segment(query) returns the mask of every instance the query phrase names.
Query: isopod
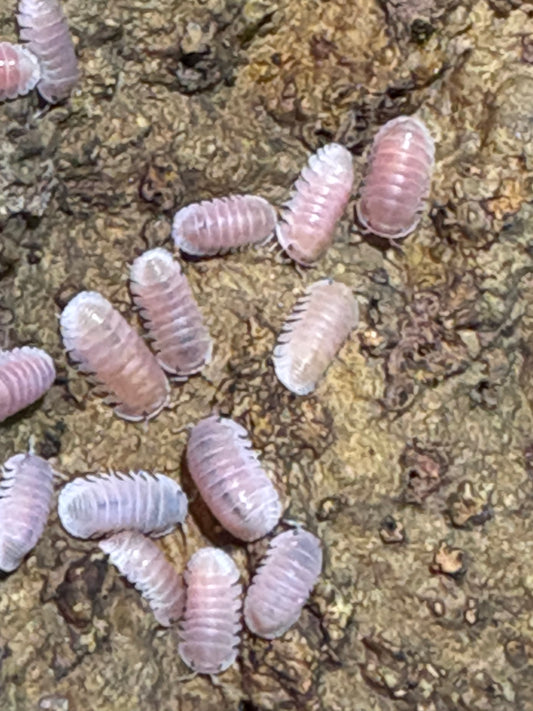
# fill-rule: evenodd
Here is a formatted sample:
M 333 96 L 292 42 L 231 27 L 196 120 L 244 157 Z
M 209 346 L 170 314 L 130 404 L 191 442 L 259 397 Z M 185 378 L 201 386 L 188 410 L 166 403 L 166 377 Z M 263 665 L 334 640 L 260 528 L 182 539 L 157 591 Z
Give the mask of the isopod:
M 434 142 L 425 124 L 416 117 L 400 116 L 383 125 L 375 137 L 370 154 L 368 170 L 360 191 L 360 195 L 357 205 L 357 216 L 362 225 L 376 235 L 391 239 L 397 239 L 405 236 L 415 229 L 420 220 L 424 205 L 429 195 L 431 178 L 434 160 Z
M 203 201 L 186 206 L 177 212 L 173 221 L 172 234 L 176 247 L 188 254 L 198 256 L 211 256 L 239 248 L 245 245 L 263 241 L 273 232 L 276 220 L 276 212 L 268 201 L 256 195 L 234 195 L 226 197 Z
M 351 291 L 346 285 L 329 279 L 323 279 L 312 284 L 297 303 L 283 327 L 273 354 L 274 369 L 279 380 L 286 388 L 298 395 L 306 395 L 313 391 L 352 330 L 357 326 L 359 318 L 358 304 Z
M 153 418 L 168 404 L 169 388 L 165 374 L 143 340 L 108 301 L 98 293 L 85 291 L 79 294 L 70 301 L 61 314 L 60 323 L 63 342 L 73 361 L 77 363 L 80 370 L 93 375 L 95 380 L 101 384 L 96 392 L 106 395 L 106 403 L 118 403 L 114 410 L 118 416 L 131 421 Z
M 30 347 L 23 347 L 7 351 L 0 351 L 0 422 L 41 398 L 53 384 L 56 376 L 56 372 L 52 358 L 44 351 L 38 348 Z
M 62 525 L 70 535 L 80 538 L 91 538 L 127 529 L 131 529 L 156 537 L 164 535 L 183 522 L 187 514 L 187 499 L 180 486 L 172 479 L 162 474 L 153 475 L 141 470 L 127 474 L 113 472 L 76 478 L 63 487 L 59 495 L 58 504 L 58 513 Z
M 33 53 L 21 45 L 13 44 L 6 42 L 0 42 L 0 101 L 7 99 L 12 99 L 26 94 L 35 87 L 41 76 L 40 72 L 39 63 Z
M 136 587 L 149 604 L 156 619 L 162 626 L 169 626 L 180 618 L 183 612 L 185 600 L 185 590 L 182 577 L 167 559 L 163 553 L 154 542 L 140 533 L 133 531 L 123 531 L 101 541 L 99 545 L 102 551 L 109 555 L 110 560 L 124 577 Z
M 41 71 L 41 78 L 37 85 L 37 89 L 43 98 L 50 103 L 55 103 L 67 97 L 79 78 L 78 64 L 71 36 L 67 22 L 58 0 L 20 0 L 17 18 L 20 28 L 21 39 L 28 43 L 28 48 L 39 60 Z
M 43 533 L 49 514 L 53 489 L 53 471 L 47 461 L 31 454 L 18 454 L 13 456 L 4 463 L 2 470 L 3 478 L 0 485 L 0 571 L 11 572 L 17 568 L 27 553 L 33 549 Z
M 204 501 L 223 527 L 240 540 L 251 541 L 261 538 L 273 529 L 281 516 L 281 505 L 277 491 L 259 463 L 257 454 L 253 451 L 246 430 L 233 420 L 213 415 L 202 420 L 193 427 L 188 441 L 186 454 L 189 471 Z
M 179 627 L 180 642 L 178 648 L 181 659 L 196 672 L 204 674 L 217 674 L 226 670 L 236 659 L 240 640 L 241 624 L 240 620 L 242 587 L 239 581 L 239 572 L 233 560 L 222 550 L 210 547 L 199 549 L 191 558 L 184 573 L 186 588 L 186 600 L 184 616 Z
M 335 227 L 345 209 L 351 193 L 354 179 L 352 156 L 346 148 L 336 143 L 330 143 L 321 148 L 309 159 L 294 186 L 290 200 L 283 206 L 281 219 L 276 228 L 276 235 L 281 246 L 292 259 L 301 265 L 309 266 L 323 255 L 333 242 Z
M 267 553 L 255 575 L 245 597 L 244 608 L 244 616 L 247 627 L 255 634 L 266 639 L 272 639 L 282 636 L 299 618 L 303 607 L 320 574 L 322 566 L 322 554 L 320 541 L 312 534 L 302 529 L 294 529 L 280 534 L 272 539 Z
M 140 309 L 141 316 L 145 321 L 150 336 L 153 340 L 158 361 L 163 369 L 172 374 L 187 376 L 200 371 L 204 365 L 210 362 L 212 349 L 212 342 L 185 276 L 182 272 L 179 264 L 167 250 L 160 248 L 156 248 L 144 253 L 133 262 L 130 273 L 130 286 L 135 303 Z

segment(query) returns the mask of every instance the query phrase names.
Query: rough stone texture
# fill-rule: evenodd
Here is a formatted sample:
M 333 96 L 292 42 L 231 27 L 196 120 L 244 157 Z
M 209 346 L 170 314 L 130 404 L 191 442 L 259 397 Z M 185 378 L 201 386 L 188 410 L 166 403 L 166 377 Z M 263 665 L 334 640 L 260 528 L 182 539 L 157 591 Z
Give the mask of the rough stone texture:
M 324 540 L 325 572 L 298 625 L 272 644 L 245 634 L 240 664 L 225 673 L 216 688 L 206 677 L 185 681 L 172 632 L 160 630 L 138 595 L 119 578 L 93 544 L 69 539 L 53 514 L 42 541 L 16 572 L 0 581 L 0 706 L 3 710 L 230 711 L 530 711 L 533 707 L 533 503 L 533 208 L 531 204 L 533 148 L 532 4 L 518 0 L 454 1 L 279 0 L 131 1 L 66 0 L 65 6 L 79 51 L 81 84 L 67 104 L 40 113 L 36 94 L 0 106 L 0 342 L 11 347 L 30 344 L 47 348 L 57 360 L 59 378 L 45 400 L 0 426 L 1 460 L 33 443 L 38 454 L 49 457 L 63 479 L 107 467 L 157 469 L 190 485 L 181 469 L 187 426 L 216 408 L 246 425 L 283 495 L 289 518 L 301 520 Z M 146 427 L 119 421 L 67 364 L 58 336 L 57 311 L 81 288 L 100 290 L 134 323 L 127 287 L 127 263 L 146 248 L 169 244 L 171 213 L 182 204 L 236 191 L 257 192 L 280 205 L 309 153 L 328 140 L 340 140 L 354 152 L 357 176 L 362 174 L 364 154 L 378 126 L 396 114 L 418 110 L 438 144 L 430 212 L 398 250 L 358 234 L 351 206 L 339 227 L 337 243 L 315 270 L 300 272 L 267 247 L 184 265 L 215 340 L 214 360 L 202 375 L 172 389 L 172 406 Z M 286 314 L 305 286 L 325 274 L 350 285 L 361 300 L 364 321 L 313 396 L 298 400 L 276 382 L 269 356 Z M 163 540 L 167 554 L 180 566 L 197 547 L 209 541 L 226 544 L 247 580 L 267 541 L 242 547 L 220 532 L 196 500 L 186 542 L 178 533 Z M 15 40 L 12 2 L 0 6 L 0 29 L 5 40 Z

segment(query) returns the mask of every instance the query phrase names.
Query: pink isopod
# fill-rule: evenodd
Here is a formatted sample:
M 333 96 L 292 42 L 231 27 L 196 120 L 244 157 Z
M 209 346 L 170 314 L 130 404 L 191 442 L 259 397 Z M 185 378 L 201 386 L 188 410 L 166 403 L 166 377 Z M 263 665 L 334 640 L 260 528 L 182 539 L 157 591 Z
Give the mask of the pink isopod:
M 36 401 L 44 395 L 54 382 L 56 373 L 52 358 L 43 350 L 32 347 L 24 347 L 6 351 L 0 351 L 0 422 Z
M 140 533 L 133 531 L 122 531 L 98 543 L 102 551 L 109 555 L 110 560 L 124 577 L 136 587 L 149 604 L 156 619 L 162 626 L 169 626 L 180 618 L 183 612 L 185 600 L 185 590 L 182 577 L 168 560 L 158 546 L 151 540 Z
M 303 296 L 296 304 L 290 316 L 284 325 L 273 354 L 274 368 L 279 381 L 288 389 L 298 395 L 306 395 L 313 391 L 352 330 L 357 326 L 359 318 L 358 304 L 349 287 L 326 278 L 310 285 Z
M 91 538 L 123 530 L 132 530 L 158 537 L 168 533 L 185 520 L 187 513 L 187 498 L 178 484 L 170 478 L 159 473 L 153 475 L 142 470 L 126 474 L 113 472 L 76 478 L 63 487 L 58 497 L 58 514 L 62 525 L 70 535 L 80 538 Z
M 33 549 L 43 533 L 49 514 L 53 489 L 53 471 L 47 461 L 31 454 L 18 454 L 5 461 L 2 470 L 3 478 L 0 484 L 0 571 L 11 572 L 17 568 L 27 553 Z
M 276 228 L 277 239 L 284 250 L 295 262 L 305 266 L 310 265 L 322 256 L 333 242 L 335 227 L 345 209 L 351 193 L 354 179 L 352 156 L 346 148 L 336 143 L 330 143 L 319 149 L 316 154 L 312 155 L 295 184 L 290 200 L 283 206 L 281 219 Z
M 178 648 L 181 659 L 196 672 L 204 674 L 217 674 L 226 670 L 236 659 L 240 640 L 241 624 L 241 599 L 242 587 L 239 582 L 240 574 L 233 560 L 222 550 L 210 547 L 199 549 L 190 559 L 184 574 L 186 586 L 186 600 L 184 616 L 179 627 L 180 642 Z
M 257 454 L 253 451 L 246 430 L 233 420 L 214 415 L 202 420 L 193 427 L 188 442 L 186 456 L 189 471 L 203 499 L 213 514 L 226 530 L 240 540 L 251 541 L 261 538 L 273 529 L 281 516 L 281 505 L 277 491 L 259 463 Z
M 369 166 L 361 189 L 357 207 L 357 213 L 360 223 L 371 232 L 379 236 L 391 239 L 397 239 L 405 236 L 415 229 L 420 220 L 424 205 L 429 195 L 432 171 L 434 162 L 434 142 L 425 124 L 416 117 L 400 116 L 383 125 L 375 137 L 369 159 Z
M 130 286 L 136 306 L 140 308 L 141 317 L 145 320 L 150 337 L 152 338 L 158 361 L 163 369 L 170 373 L 182 376 L 188 376 L 201 370 L 204 365 L 210 362 L 212 349 L 212 341 L 203 322 L 203 318 L 186 279 L 178 263 L 169 252 L 161 248 L 155 248 L 144 253 L 133 262 L 130 273 Z
M 40 71 L 39 64 L 36 57 L 27 49 L 21 45 L 13 44 L 6 42 L 0 42 L 0 102 L 8 99 L 12 99 L 26 94 L 35 87 L 41 76 Z
M 173 221 L 172 234 L 176 247 L 188 254 L 198 256 L 210 256 L 234 250 L 246 245 L 263 241 L 273 232 L 276 220 L 276 212 L 267 200 L 255 195 L 234 195 L 226 197 L 203 201 L 186 206 L 177 212 Z
M 322 553 L 320 541 L 312 534 L 300 528 L 279 534 L 271 540 L 267 553 L 255 575 L 245 597 L 244 608 L 245 625 L 255 634 L 266 639 L 272 639 L 282 636 L 299 618 L 303 607 L 320 574 L 322 567 Z
M 97 394 L 106 395 L 105 403 L 118 403 L 114 410 L 116 415 L 130 421 L 154 418 L 169 402 L 169 386 L 165 374 L 143 340 L 103 296 L 95 292 L 81 292 L 69 302 L 61 314 L 60 323 L 62 337 L 66 349 L 81 371 L 91 374 L 98 383 Z
M 17 17 L 19 26 L 21 39 L 28 43 L 28 48 L 39 60 L 41 71 L 41 79 L 37 85 L 37 89 L 43 98 L 50 103 L 55 103 L 67 97 L 79 78 L 78 64 L 71 36 L 66 19 L 60 5 L 57 0 L 20 0 Z

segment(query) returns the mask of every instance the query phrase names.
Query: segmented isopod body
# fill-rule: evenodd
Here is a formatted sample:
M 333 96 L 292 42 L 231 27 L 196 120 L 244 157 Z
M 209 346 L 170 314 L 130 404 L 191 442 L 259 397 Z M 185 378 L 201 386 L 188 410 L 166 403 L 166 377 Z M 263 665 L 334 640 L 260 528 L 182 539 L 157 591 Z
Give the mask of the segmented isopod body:
M 29 50 L 38 58 L 41 69 L 41 79 L 37 85 L 37 89 L 43 98 L 50 103 L 55 103 L 67 97 L 79 78 L 78 65 L 71 36 L 65 16 L 57 0 L 19 0 L 19 11 L 17 16 L 21 39 L 27 42 Z
M 202 420 L 194 426 L 190 434 L 186 454 L 189 471 L 205 503 L 224 528 L 241 540 L 252 541 L 262 537 L 272 530 L 279 520 L 281 513 L 281 506 L 278 494 L 259 462 L 257 454 L 253 451 L 246 430 L 231 419 L 211 416 Z
M 284 325 L 274 350 L 273 358 L 276 375 L 282 384 L 291 391 L 299 395 L 305 395 L 313 391 L 351 331 L 358 325 L 359 311 L 357 302 L 348 286 L 325 278 L 312 284 L 298 302 Z
M 81 371 L 92 374 L 101 385 L 96 391 L 100 394 L 107 394 L 106 403 L 118 403 L 114 411 L 119 417 L 133 421 L 155 417 L 168 403 L 169 387 L 165 374 L 142 339 L 104 297 L 95 292 L 82 292 L 71 300 L 62 313 L 60 321 L 61 331 L 65 347 Z
M 232 559 L 220 549 L 206 547 L 196 552 L 190 559 L 184 574 L 186 586 L 186 600 L 184 616 L 179 627 L 180 642 L 178 648 L 181 659 L 194 671 L 205 674 L 216 674 L 225 671 L 236 659 L 240 639 L 241 625 L 240 619 L 242 586 L 239 582 L 239 572 Z
M 56 373 L 52 358 L 43 350 L 32 347 L 24 347 L 6 351 L 0 351 L 0 422 L 41 398 L 51 386 L 55 379 Z
M 303 607 L 320 574 L 322 566 L 322 554 L 320 541 L 310 533 L 302 529 L 294 529 L 278 535 L 271 542 L 267 553 L 256 573 L 246 595 L 244 605 L 244 616 L 247 627 L 255 634 L 266 639 L 272 639 L 282 636 L 299 618 Z
M 53 489 L 53 471 L 47 461 L 30 454 L 18 454 L 5 461 L 2 470 L 3 478 L 0 484 L 0 571 L 11 572 L 17 568 L 26 554 L 33 549 L 41 536 L 45 527 L 51 506 L 51 500 Z
M 386 123 L 378 132 L 374 140 L 369 159 L 369 166 L 360 193 L 360 197 L 357 204 L 357 215 L 362 225 L 376 235 L 392 239 L 397 239 L 405 236 L 415 229 L 420 219 L 424 204 L 429 195 L 431 178 L 434 160 L 434 142 L 425 124 L 415 117 L 400 116 Z
M 233 195 L 227 197 L 204 201 L 186 206 L 177 212 L 173 220 L 172 234 L 176 247 L 191 255 L 202 256 L 210 256 L 239 248 L 245 245 L 263 241 L 273 232 L 276 220 L 275 210 L 269 202 L 259 196 L 251 195 Z
M 157 545 L 150 539 L 135 531 L 123 531 L 99 542 L 102 551 L 109 555 L 110 560 L 124 577 L 137 588 L 149 604 L 156 619 L 162 626 L 169 626 L 182 616 L 185 600 L 185 590 L 182 577 L 171 564 Z
M 89 538 L 127 529 L 131 529 L 157 537 L 161 536 L 171 531 L 179 524 L 183 522 L 187 514 L 187 499 L 180 486 L 170 478 L 161 474 L 153 475 L 141 470 L 127 475 L 113 472 L 76 478 L 66 485 L 60 492 L 58 502 L 58 512 L 61 523 L 70 535 L 80 538 Z
M 41 76 L 38 62 L 36 57 L 31 52 L 21 45 L 13 44 L 6 42 L 0 42 L 0 101 L 7 99 L 12 99 L 26 94 L 35 87 Z
M 200 371 L 211 358 L 212 342 L 185 276 L 182 272 L 179 264 L 167 250 L 157 248 L 146 252 L 133 262 L 130 273 L 131 289 L 135 303 L 140 309 L 141 316 L 146 322 L 150 337 L 153 339 L 158 361 L 163 369 L 172 374 L 187 376 Z
M 321 257 L 332 243 L 336 224 L 344 212 L 351 193 L 354 178 L 352 157 L 349 151 L 338 143 L 330 143 L 321 148 L 313 155 L 295 183 L 290 200 L 283 206 L 281 219 L 276 228 L 278 241 L 287 254 L 298 263 L 306 266 L 311 264 Z

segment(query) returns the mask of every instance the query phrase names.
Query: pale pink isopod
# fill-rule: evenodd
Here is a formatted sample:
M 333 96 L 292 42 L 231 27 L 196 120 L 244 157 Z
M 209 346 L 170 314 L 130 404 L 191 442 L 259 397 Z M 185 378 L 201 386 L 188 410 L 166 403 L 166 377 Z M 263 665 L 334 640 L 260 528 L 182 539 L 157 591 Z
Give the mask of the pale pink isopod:
M 239 581 L 239 572 L 233 560 L 222 550 L 210 547 L 199 549 L 190 559 L 184 574 L 186 586 L 186 600 L 184 616 L 179 626 L 180 641 L 178 651 L 181 658 L 187 665 L 196 672 L 204 674 L 217 674 L 226 670 L 236 659 L 240 640 L 241 624 L 241 599 L 242 587 Z
M 294 186 L 290 200 L 283 206 L 281 219 L 276 228 L 277 238 L 282 248 L 293 260 L 307 267 L 321 257 L 333 242 L 335 227 L 345 209 L 351 193 L 354 179 L 352 156 L 346 148 L 336 143 L 330 143 L 321 148 L 309 159 Z
M 144 253 L 133 262 L 130 272 L 130 286 L 136 306 L 140 308 L 140 313 L 145 322 L 156 352 L 158 361 L 163 369 L 170 373 L 182 376 L 188 376 L 199 371 L 210 361 L 212 349 L 212 341 L 204 324 L 202 316 L 179 264 L 168 251 L 161 248 L 155 248 Z
M 44 395 L 54 382 L 56 373 L 52 358 L 43 350 L 32 347 L 24 347 L 6 351 L 0 351 L 0 422 L 36 401 Z
M 55 103 L 67 97 L 79 78 L 78 65 L 71 36 L 67 22 L 58 0 L 20 0 L 17 17 L 20 28 L 21 39 L 28 43 L 28 49 L 38 58 L 41 69 L 41 79 L 37 85 L 37 89 L 43 98 L 50 103 Z
M 310 533 L 302 529 L 294 529 L 280 534 L 272 539 L 267 553 L 255 575 L 245 597 L 244 608 L 244 616 L 247 627 L 255 634 L 266 639 L 272 639 L 282 636 L 299 618 L 303 607 L 320 574 L 322 567 L 322 554 L 320 541 Z
M 371 232 L 379 236 L 391 239 L 397 239 L 405 236 L 415 229 L 420 220 L 424 205 L 429 195 L 435 153 L 433 140 L 425 124 L 415 117 L 401 116 L 388 122 L 380 129 L 375 137 L 370 154 L 368 170 L 361 188 L 357 208 L 357 213 L 360 223 Z
M 62 337 L 66 349 L 81 371 L 92 374 L 100 386 L 97 390 L 98 394 L 106 394 L 106 403 L 118 403 L 114 411 L 118 416 L 131 421 L 154 418 L 169 402 L 169 387 L 165 374 L 143 340 L 103 296 L 95 292 L 81 292 L 69 302 L 61 314 L 60 323 Z
M 276 220 L 276 212 L 267 200 L 255 195 L 234 195 L 226 197 L 203 201 L 186 206 L 177 212 L 173 221 L 172 234 L 176 247 L 188 254 L 198 256 L 210 256 L 234 250 L 246 245 L 263 241 L 273 232 Z
M 290 316 L 284 325 L 273 354 L 274 367 L 277 377 L 286 388 L 298 395 L 306 395 L 313 391 L 352 330 L 357 326 L 359 318 L 358 304 L 349 287 L 326 278 L 310 285 L 303 296 L 296 304 Z
M 3 478 L 0 484 L 0 571 L 11 572 L 17 568 L 26 554 L 33 549 L 43 532 L 49 515 L 53 490 L 53 471 L 47 461 L 30 454 L 18 454 L 5 461 L 2 470 Z
M 0 42 L 0 102 L 8 99 L 12 99 L 26 94 L 35 87 L 41 76 L 38 62 L 36 57 L 31 52 L 21 45 L 12 44 L 7 42 Z
M 70 535 L 80 538 L 91 538 L 123 530 L 135 530 L 156 537 L 164 535 L 183 522 L 187 514 L 187 499 L 180 486 L 171 478 L 159 473 L 153 475 L 142 470 L 126 474 L 113 472 L 76 478 L 63 487 L 59 495 L 58 504 L 58 514 L 62 525 Z
M 251 541 L 261 538 L 273 529 L 281 516 L 281 506 L 278 494 L 259 462 L 257 454 L 253 451 L 246 430 L 233 420 L 213 415 L 202 420 L 193 427 L 188 441 L 186 456 L 189 471 L 204 501 L 223 527 L 240 540 Z
M 182 577 L 168 560 L 158 546 L 151 540 L 140 533 L 133 531 L 123 531 L 99 542 L 99 546 L 104 553 L 108 554 L 110 560 L 124 577 L 136 587 L 149 604 L 156 619 L 162 626 L 169 626 L 180 618 L 183 612 L 185 600 L 185 590 Z

